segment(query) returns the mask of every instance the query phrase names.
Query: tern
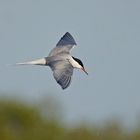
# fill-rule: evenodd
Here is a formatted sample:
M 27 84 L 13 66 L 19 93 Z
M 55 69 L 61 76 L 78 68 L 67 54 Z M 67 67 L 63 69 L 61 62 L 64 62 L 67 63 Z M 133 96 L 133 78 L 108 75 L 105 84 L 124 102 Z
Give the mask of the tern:
M 73 47 L 77 45 L 74 39 L 70 33 L 68 32 L 66 32 L 61 38 L 56 45 L 54 49 L 52 49 L 48 56 L 43 58 L 31 61 L 20 63 L 16 63 L 16 65 L 36 65 L 49 66 L 53 72 L 53 75 L 56 81 L 61 87 L 63 89 L 65 89 L 70 85 L 73 73 L 74 68 L 80 69 L 86 73 L 88 75 L 87 71 L 85 69 L 83 64 L 81 60 L 77 58 L 70 55 L 70 51 Z

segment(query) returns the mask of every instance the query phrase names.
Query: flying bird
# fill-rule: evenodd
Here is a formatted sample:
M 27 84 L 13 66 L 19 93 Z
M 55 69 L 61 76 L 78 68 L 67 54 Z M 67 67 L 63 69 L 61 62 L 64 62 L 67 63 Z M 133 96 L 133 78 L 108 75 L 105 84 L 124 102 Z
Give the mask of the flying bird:
M 54 49 L 52 49 L 48 56 L 43 58 L 32 61 L 25 62 L 21 63 L 16 63 L 16 65 L 36 65 L 49 66 L 53 72 L 53 75 L 58 84 L 60 85 L 62 89 L 65 89 L 70 85 L 73 73 L 74 68 L 80 69 L 86 73 L 88 75 L 81 60 L 77 58 L 70 55 L 70 51 L 73 47 L 77 45 L 74 39 L 70 33 L 68 32 L 66 32 L 56 45 Z

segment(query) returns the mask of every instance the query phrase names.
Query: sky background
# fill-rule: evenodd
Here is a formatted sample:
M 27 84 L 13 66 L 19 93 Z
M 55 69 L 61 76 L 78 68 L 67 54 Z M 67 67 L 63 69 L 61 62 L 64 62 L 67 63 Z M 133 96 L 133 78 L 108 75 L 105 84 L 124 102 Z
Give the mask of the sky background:
M 62 104 L 64 111 L 64 117 L 67 122 L 87 121 L 91 121 L 99 123 L 109 119 L 116 118 L 120 119 L 127 125 L 135 124 L 138 119 L 140 112 L 140 31 L 140 0 L 84 0 L 39 0 L 41 1 L 33 0 L 0 0 L 0 90 L 3 95 L 20 97 L 29 100 L 37 100 L 42 97 L 51 95 L 57 98 Z M 71 33 L 79 45 L 72 50 L 71 54 L 81 59 L 83 62 L 89 74 L 89 76 L 78 70 L 75 69 L 72 82 L 69 88 L 63 91 L 55 81 L 51 71 L 48 67 L 32 66 L 17 67 L 7 66 L 7 64 L 13 64 L 47 56 L 50 51 L 56 44 L 66 31 Z

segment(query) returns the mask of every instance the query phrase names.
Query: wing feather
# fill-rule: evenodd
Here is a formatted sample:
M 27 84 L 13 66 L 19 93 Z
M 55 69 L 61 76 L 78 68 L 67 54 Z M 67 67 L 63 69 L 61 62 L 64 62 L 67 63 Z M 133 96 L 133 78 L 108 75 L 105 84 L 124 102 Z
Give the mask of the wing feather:
M 65 89 L 70 85 L 72 77 L 73 71 L 73 67 L 68 63 L 64 61 L 59 61 L 61 62 L 56 62 L 58 63 L 54 65 L 53 70 L 53 75 L 58 84 L 63 88 L 61 89 Z
M 63 52 L 68 53 L 69 53 L 69 51 L 74 47 L 72 46 L 77 45 L 74 39 L 70 33 L 66 32 L 64 36 L 63 34 L 63 36 L 56 45 L 56 47 L 52 50 L 51 51 L 49 54 L 49 56 L 54 56 L 58 54 Z
M 77 45 L 74 39 L 70 33 L 68 32 L 65 33 L 65 34 L 59 41 L 56 45 L 58 47 L 63 46 L 70 45 L 74 46 L 72 45 Z

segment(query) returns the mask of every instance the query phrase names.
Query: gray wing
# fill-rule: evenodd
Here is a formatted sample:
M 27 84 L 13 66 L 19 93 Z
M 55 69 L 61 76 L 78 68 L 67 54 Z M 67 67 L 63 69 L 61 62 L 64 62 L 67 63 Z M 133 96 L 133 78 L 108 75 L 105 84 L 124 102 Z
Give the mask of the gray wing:
M 77 45 L 74 39 L 70 33 L 66 32 L 65 34 L 59 41 L 56 45 L 56 46 L 49 54 L 49 56 L 54 56 L 60 53 L 64 52 L 65 53 L 69 53 L 70 49 L 75 45 Z
M 63 61 L 56 61 L 58 62 L 54 62 L 53 67 L 51 67 L 53 71 L 53 75 L 58 84 L 63 88 L 61 89 L 65 89 L 70 85 L 72 77 L 73 72 L 73 68 L 71 64 L 69 62 Z

